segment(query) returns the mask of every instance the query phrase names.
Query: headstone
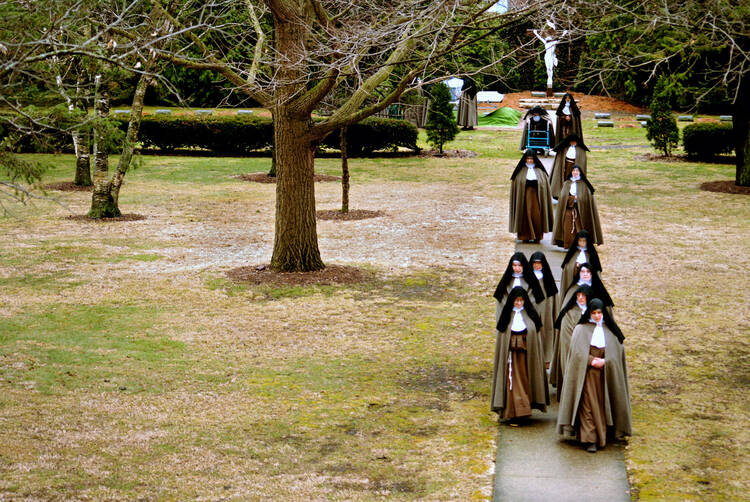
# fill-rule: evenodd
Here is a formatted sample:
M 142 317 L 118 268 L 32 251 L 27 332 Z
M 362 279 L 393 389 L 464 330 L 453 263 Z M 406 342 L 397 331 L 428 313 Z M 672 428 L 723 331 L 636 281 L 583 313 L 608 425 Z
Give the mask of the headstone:
M 733 116 L 731 115 L 720 115 L 719 119 L 723 122 L 729 122 L 733 121 Z
M 211 110 L 201 109 L 194 111 L 199 115 L 210 115 L 214 112 Z
M 648 114 L 639 114 L 637 115 L 636 116 L 636 120 L 642 121 L 651 119 L 651 116 Z
M 114 113 L 115 115 L 120 114 L 129 114 L 130 112 L 130 110 L 114 110 Z
M 597 126 L 598 127 L 614 127 L 614 122 L 612 121 L 598 121 Z
M 546 97 L 546 93 L 542 91 L 532 91 L 531 93 L 532 97 L 542 97 L 542 98 Z
M 647 121 L 642 121 L 640 122 L 641 126 L 642 127 L 647 127 L 648 123 Z
M 169 115 L 171 114 L 171 110 L 167 109 L 156 109 L 155 112 L 157 114 L 162 114 Z
M 253 110 L 237 110 L 237 114 L 240 115 L 249 115 L 254 113 Z
M 692 122 L 694 121 L 694 117 L 691 115 L 679 115 L 678 117 L 678 121 L 685 122 Z
M 562 98 L 567 93 L 563 92 L 555 92 L 554 95 L 554 97 L 558 98 Z
M 595 113 L 595 118 L 598 119 L 607 119 L 611 118 L 611 114 L 609 113 Z

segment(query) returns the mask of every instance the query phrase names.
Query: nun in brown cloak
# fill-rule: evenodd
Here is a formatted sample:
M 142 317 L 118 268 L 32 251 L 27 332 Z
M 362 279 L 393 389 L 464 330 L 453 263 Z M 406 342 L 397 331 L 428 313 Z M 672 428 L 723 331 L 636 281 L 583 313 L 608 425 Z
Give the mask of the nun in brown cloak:
M 525 291 L 529 292 L 533 295 L 535 303 L 541 303 L 545 297 L 542 287 L 533 271 L 533 268 L 526 258 L 523 252 L 516 252 L 511 257 L 493 295 L 498 303 L 497 315 L 499 320 L 499 313 L 505 303 L 505 299 L 509 292 L 515 287 L 522 287 Z
M 614 304 L 599 275 L 594 272 L 591 266 L 587 263 L 583 263 L 568 286 L 560 291 L 561 298 L 560 305 L 565 306 L 575 295 L 576 289 L 580 286 L 587 286 L 591 288 L 591 298 L 599 298 L 604 304 L 610 317 L 614 317 L 613 312 Z
M 549 182 L 545 168 L 532 149 L 528 150 L 524 154 L 511 175 L 511 188 L 509 210 L 509 231 L 517 234 L 517 238 L 522 241 L 538 242 L 542 239 L 545 233 L 551 231 L 553 222 L 552 202 L 549 187 Z
M 523 119 L 524 126 L 521 139 L 520 149 L 524 151 L 527 147 L 528 130 L 542 131 L 546 131 L 548 136 L 548 145 L 555 145 L 555 134 L 552 121 L 547 111 L 542 107 L 537 105 L 530 109 L 525 115 Z
M 558 138 L 564 138 L 572 134 L 576 134 L 582 140 L 583 136 L 581 122 L 581 113 L 573 96 L 569 93 L 565 93 L 556 111 L 556 134 Z
M 470 77 L 465 77 L 461 92 L 459 99 L 457 115 L 457 125 L 468 130 L 472 129 L 478 125 L 477 110 L 477 90 L 476 83 Z
M 580 137 L 575 134 L 566 137 L 553 148 L 556 153 L 550 177 L 550 185 L 553 199 L 557 200 L 565 180 L 570 178 L 572 169 L 574 165 L 578 165 L 584 175 L 587 173 L 587 153 L 589 150 Z
M 539 331 L 543 325 L 524 288 L 515 287 L 511 291 L 501 313 L 497 326 L 497 335 L 494 358 L 494 364 L 491 397 L 491 410 L 499 414 L 500 419 L 507 420 L 531 416 L 533 408 L 545 411 L 549 401 L 549 393 L 544 365 L 542 344 Z
M 560 283 L 562 288 L 567 287 L 571 282 L 582 264 L 587 263 L 589 264 L 593 272 L 599 275 L 601 274 L 602 268 L 595 246 L 589 243 L 590 236 L 589 232 L 585 230 L 581 230 L 576 236 L 575 240 L 568 250 L 562 262 L 562 273 Z
M 625 353 L 623 345 L 624 336 L 612 318 L 608 316 L 602 300 L 593 299 L 574 330 L 566 364 L 567 369 L 560 396 L 556 432 L 568 438 L 574 438 L 583 444 L 592 453 L 605 446 L 608 439 L 620 440 L 632 434 L 632 421 Z
M 537 251 L 531 255 L 530 260 L 534 275 L 543 288 L 545 299 L 540 303 L 535 306 L 540 316 L 542 323 L 541 335 L 544 352 L 544 358 L 545 366 L 549 367 L 553 351 L 554 337 L 555 329 L 554 322 L 558 315 L 559 305 L 558 290 L 551 269 L 543 252 Z
M 554 327 L 557 333 L 555 338 L 549 378 L 550 384 L 558 388 L 558 393 L 557 397 L 559 402 L 559 390 L 562 386 L 563 379 L 568 352 L 573 331 L 581 316 L 587 309 L 587 303 L 592 298 L 591 287 L 583 285 L 576 288 L 575 293 L 570 299 L 562 308 L 554 323 Z
M 599 245 L 603 242 L 602 233 L 593 187 L 578 166 L 574 166 L 570 178 L 564 183 L 560 192 L 558 204 L 555 214 L 553 237 L 553 241 L 557 246 L 568 248 L 574 243 L 576 234 L 584 229 L 589 231 L 591 244 Z

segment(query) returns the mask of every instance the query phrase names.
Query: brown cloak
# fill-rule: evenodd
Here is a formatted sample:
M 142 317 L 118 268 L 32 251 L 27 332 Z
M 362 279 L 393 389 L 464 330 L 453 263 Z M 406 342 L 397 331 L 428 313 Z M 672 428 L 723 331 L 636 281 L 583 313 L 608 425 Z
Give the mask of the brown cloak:
M 550 187 L 553 198 L 558 199 L 565 180 L 565 157 L 567 152 L 568 146 L 566 146 L 556 153 L 556 154 L 550 176 Z M 585 149 L 579 146 L 576 146 L 576 155 L 575 164 L 579 166 L 585 176 L 587 172 L 587 153 Z
M 577 201 L 578 211 L 580 215 L 582 227 L 590 233 L 589 241 L 593 244 L 598 245 L 603 242 L 602 232 L 597 208 L 593 193 L 587 184 L 582 178 L 577 184 Z M 563 185 L 560 192 L 561 198 L 558 202 L 554 220 L 553 241 L 557 246 L 562 246 L 564 238 L 563 233 L 563 221 L 565 214 L 567 205 L 565 202 L 570 189 L 571 180 L 567 179 Z
M 565 115 L 561 112 L 558 112 L 556 119 L 556 126 L 555 130 L 558 138 L 563 138 L 568 135 L 573 134 L 577 134 L 581 138 L 583 138 L 581 120 L 580 115 L 570 114 L 571 119 L 568 134 L 564 134 L 564 119 Z
M 528 168 L 524 165 L 519 170 L 517 174 L 511 181 L 511 189 L 509 209 L 509 231 L 513 233 L 518 234 L 521 230 L 524 215 L 526 186 L 526 174 Z M 537 189 L 538 201 L 541 218 L 541 230 L 543 234 L 551 231 L 553 226 L 554 218 L 548 178 L 545 170 L 535 167 L 535 171 L 537 178 Z
M 567 361 L 568 352 L 573 331 L 581 317 L 581 310 L 577 305 L 567 311 L 563 317 L 558 334 L 555 338 L 554 343 L 553 353 L 550 365 L 550 383 L 554 386 L 558 388 L 557 398 L 560 399 L 560 389 L 562 386 L 565 369 L 565 365 Z
M 549 405 L 549 391 L 543 357 L 543 349 L 540 335 L 534 323 L 524 308 L 522 315 L 527 328 L 526 342 L 527 348 L 527 364 L 529 388 L 529 397 L 532 409 L 546 410 L 546 405 Z M 497 412 L 502 416 L 506 403 L 508 380 L 508 363 L 511 327 L 510 322 L 503 333 L 496 330 L 496 343 L 494 357 L 493 378 L 491 396 L 491 410 Z
M 471 93 L 464 91 L 463 90 L 459 98 L 457 117 L 457 125 L 464 128 L 470 128 L 477 127 L 478 123 L 477 118 L 477 95 L 475 94 L 471 97 Z
M 535 307 L 541 318 L 543 326 L 540 333 L 542 340 L 545 363 L 550 363 L 552 358 L 555 336 L 554 323 L 559 311 L 559 297 L 555 294 L 546 297 L 544 301 L 535 305 Z
M 607 425 L 617 439 L 632 435 L 632 421 L 626 364 L 624 347 L 606 325 L 604 326 L 605 340 L 604 394 L 604 406 Z M 561 391 L 557 422 L 557 433 L 569 437 L 574 436 L 577 423 L 579 406 L 588 366 L 590 343 L 595 325 L 592 322 L 576 326 L 573 332 L 566 364 L 566 372 Z

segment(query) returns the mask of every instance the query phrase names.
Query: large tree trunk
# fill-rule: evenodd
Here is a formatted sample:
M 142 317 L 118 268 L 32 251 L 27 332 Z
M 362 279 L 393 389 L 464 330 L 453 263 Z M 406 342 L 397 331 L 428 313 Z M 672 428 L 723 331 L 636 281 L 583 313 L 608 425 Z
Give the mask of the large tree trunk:
M 89 135 L 80 131 L 74 131 L 72 135 L 76 154 L 76 167 L 74 179 L 74 184 L 80 186 L 91 186 L 92 184 L 90 164 L 89 143 Z
M 319 140 L 311 135 L 312 125 L 311 112 L 302 110 L 293 100 L 305 91 L 305 72 L 300 65 L 290 64 L 281 67 L 277 75 L 278 81 L 282 83 L 274 93 L 273 117 L 274 121 L 274 152 L 276 163 L 276 213 L 274 246 L 271 264 L 273 270 L 291 272 L 322 270 L 325 266 L 320 255 L 317 239 L 314 188 L 314 154 Z M 274 41 L 280 60 L 297 61 L 301 45 L 305 43 L 309 35 L 310 24 L 285 8 L 274 11 Z
M 741 80 L 742 81 L 737 100 L 734 107 L 733 114 L 733 126 L 735 137 L 736 169 L 736 177 L 735 184 L 739 186 L 750 186 L 750 116 L 747 115 L 750 113 L 750 83 L 750 74 Z
M 314 161 L 315 145 L 309 138 L 309 120 L 288 117 L 281 113 L 275 113 L 276 125 L 274 132 L 276 161 L 277 169 L 275 238 L 271 266 L 274 270 L 290 272 L 319 270 L 325 267 L 320 255 L 317 239 L 314 188 Z
M 340 145 L 342 168 L 342 213 L 348 213 L 349 209 L 349 189 L 350 187 L 349 178 L 348 157 L 346 133 L 347 135 L 347 127 L 342 127 L 340 131 Z
M 135 91 L 130 113 L 130 119 L 121 155 L 111 183 L 111 193 L 115 206 L 118 207 L 119 194 L 125 175 L 130 166 L 134 151 L 143 112 L 145 94 L 150 81 L 150 77 L 145 70 L 140 77 Z
M 109 115 L 109 98 L 106 92 L 96 92 L 94 109 L 97 121 L 94 126 L 93 140 L 94 160 L 94 173 L 92 203 L 88 216 L 95 219 L 109 217 L 117 217 L 121 214 L 112 196 L 108 170 L 108 153 L 103 147 L 102 142 L 105 129 L 100 122 Z M 97 91 L 99 86 L 97 81 Z

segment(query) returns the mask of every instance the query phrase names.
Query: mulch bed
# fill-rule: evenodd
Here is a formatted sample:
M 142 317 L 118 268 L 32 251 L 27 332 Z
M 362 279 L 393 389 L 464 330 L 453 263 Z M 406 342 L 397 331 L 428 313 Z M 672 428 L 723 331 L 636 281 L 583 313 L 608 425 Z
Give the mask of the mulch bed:
M 384 216 L 386 213 L 382 211 L 364 210 L 351 210 L 347 213 L 343 213 L 339 210 L 320 210 L 316 212 L 317 219 L 326 220 L 343 220 L 347 221 L 354 220 L 359 220 Z
M 265 173 L 252 173 L 248 174 L 244 174 L 235 176 L 237 178 L 246 181 L 261 183 L 276 183 L 276 177 L 272 177 Z M 314 182 L 320 182 L 339 181 L 342 179 L 339 176 L 323 175 L 316 174 L 314 177 Z
M 418 157 L 430 157 L 453 158 L 470 158 L 477 157 L 478 154 L 476 152 L 468 150 L 461 150 L 455 149 L 453 150 L 445 149 L 441 155 L 438 150 L 430 149 L 425 149 L 420 151 Z
M 724 180 L 720 181 L 705 182 L 700 185 L 700 189 L 706 191 L 733 194 L 750 195 L 750 187 L 737 186 L 734 180 Z
M 130 213 L 128 214 L 123 214 L 117 217 L 111 217 L 95 219 L 91 218 L 87 215 L 75 215 L 67 216 L 66 219 L 77 221 L 83 221 L 96 223 L 103 222 L 118 222 L 139 221 L 147 219 L 147 216 L 136 214 Z
M 266 265 L 259 265 L 235 268 L 227 272 L 227 277 L 235 281 L 257 285 L 265 284 L 297 286 L 302 285 L 339 285 L 357 283 L 369 279 L 373 274 L 355 267 L 339 265 L 329 265 L 323 270 L 311 272 L 275 272 Z
M 77 185 L 72 182 L 58 182 L 44 185 L 44 189 L 48 190 L 65 191 L 84 191 L 88 192 L 92 190 L 92 186 L 83 186 Z

